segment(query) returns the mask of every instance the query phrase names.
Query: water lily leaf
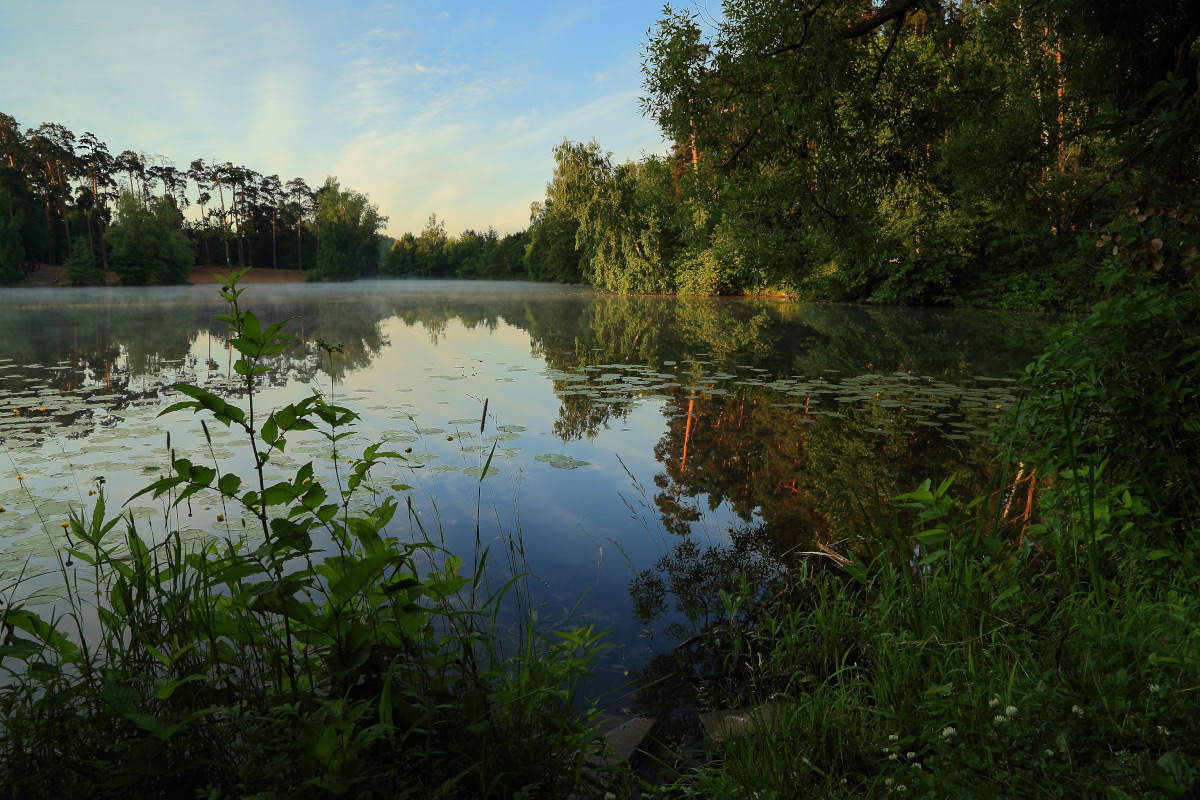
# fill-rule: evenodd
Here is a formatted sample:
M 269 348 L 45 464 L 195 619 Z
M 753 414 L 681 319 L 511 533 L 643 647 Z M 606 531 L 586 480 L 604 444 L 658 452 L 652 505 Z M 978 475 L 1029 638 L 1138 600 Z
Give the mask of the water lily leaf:
M 489 477 L 493 475 L 498 474 L 499 470 L 495 467 L 488 467 L 486 474 L 484 474 L 482 466 L 471 466 L 462 470 L 462 474 L 477 478 Z
M 544 454 L 535 456 L 535 460 L 546 463 L 553 467 L 560 469 L 574 469 L 583 466 L 590 465 L 590 462 L 575 459 L 574 457 L 564 454 Z
M 22 602 L 26 605 L 40 605 L 66 599 L 71 593 L 69 588 L 66 584 L 60 583 L 53 583 L 48 585 L 34 590 L 22 598 Z

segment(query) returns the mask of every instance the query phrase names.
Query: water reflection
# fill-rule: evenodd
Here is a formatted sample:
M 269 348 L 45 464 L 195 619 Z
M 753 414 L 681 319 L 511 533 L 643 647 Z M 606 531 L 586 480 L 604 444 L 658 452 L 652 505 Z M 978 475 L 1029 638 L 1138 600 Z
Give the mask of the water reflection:
M 610 297 L 539 285 L 400 282 L 347 286 L 249 287 L 242 300 L 267 322 L 289 317 L 296 340 L 262 377 L 263 408 L 292 401 L 320 387 L 363 415 L 342 456 L 381 438 L 408 452 L 369 488 L 382 493 L 396 480 L 412 486 L 421 523 L 454 550 L 474 548 L 476 526 L 497 538 L 520 539 L 537 583 L 536 604 L 549 625 L 583 613 L 614 632 L 625 648 L 607 678 L 616 683 L 627 665 L 648 664 L 654 652 L 686 640 L 713 594 L 739 568 L 766 569 L 790 552 L 811 550 L 853 536 L 865 505 L 914 486 L 927 476 L 957 472 L 970 489 L 983 484 L 991 456 L 980 433 L 1011 396 L 1006 378 L 1034 355 L 1047 320 L 994 314 L 820 306 L 760 300 L 684 300 Z M 181 453 L 203 449 L 196 421 L 186 414 L 157 419 L 179 380 L 238 396 L 215 287 L 133 293 L 109 291 L 6 292 L 0 303 L 0 447 L 27 479 L 22 486 L 4 459 L 0 464 L 0 573 L 59 549 L 55 528 L 68 508 L 87 506 L 87 482 L 102 474 L 116 497 L 127 497 L 168 466 L 164 433 Z M 184 526 L 197 537 L 238 535 L 237 521 L 216 520 L 217 509 L 198 496 L 187 516 L 163 523 L 161 509 L 135 507 L 148 526 Z M 320 440 L 298 440 L 272 468 L 285 473 L 310 460 L 327 463 L 334 453 Z M 229 431 L 216 431 L 215 458 L 244 460 L 247 448 Z M 331 366 L 317 342 L 343 345 Z M 490 454 L 494 476 L 479 482 L 480 467 Z M 490 412 L 484 433 L 478 431 L 485 398 Z

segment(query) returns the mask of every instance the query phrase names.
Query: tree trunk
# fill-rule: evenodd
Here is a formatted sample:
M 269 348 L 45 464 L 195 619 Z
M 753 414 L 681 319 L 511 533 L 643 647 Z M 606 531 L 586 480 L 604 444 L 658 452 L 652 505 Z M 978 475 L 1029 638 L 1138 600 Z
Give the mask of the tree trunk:
M 221 207 L 221 217 L 222 235 L 227 269 L 232 269 L 229 245 L 229 240 L 226 219 L 226 211 L 223 198 L 223 188 L 218 173 L 214 172 L 214 179 L 218 187 Z
M 298 269 L 303 271 L 302 258 L 302 217 L 301 202 L 298 195 L 297 206 L 297 235 L 298 249 L 297 254 L 298 262 Z

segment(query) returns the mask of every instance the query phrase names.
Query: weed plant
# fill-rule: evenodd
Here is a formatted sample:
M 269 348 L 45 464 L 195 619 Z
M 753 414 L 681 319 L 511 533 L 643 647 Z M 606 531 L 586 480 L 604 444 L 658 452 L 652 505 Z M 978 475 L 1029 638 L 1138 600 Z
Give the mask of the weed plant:
M 261 529 L 261 543 L 242 538 L 204 545 L 172 533 L 156 544 L 145 540 L 131 517 L 111 516 L 102 484 L 91 512 L 70 515 L 70 547 L 59 568 L 71 591 L 68 613 L 46 620 L 21 605 L 21 586 L 4 589 L 0 651 L 0 796 L 15 798 L 224 798 L 563 797 L 598 777 L 587 764 L 593 712 L 578 696 L 603 636 L 586 627 L 542 636 L 529 623 L 512 632 L 499 625 L 501 606 L 524 592 L 517 545 L 508 547 L 508 578 L 496 586 L 488 577 L 488 549 L 475 553 L 474 575 L 463 574 L 463 561 L 428 540 L 400 541 L 387 528 L 402 507 L 390 495 L 358 513 L 354 502 L 374 466 L 403 456 L 372 445 L 347 469 L 334 462 L 330 489 L 308 462 L 287 479 L 271 483 L 265 468 L 296 433 L 316 430 L 337 448 L 357 414 L 318 393 L 267 413 L 261 409 L 255 382 L 290 339 L 279 322 L 265 327 L 241 303 L 236 272 L 220 288 L 247 407 L 241 408 L 195 385 L 175 386 L 187 398 L 162 413 L 188 410 L 205 415 L 201 425 L 220 424 L 241 429 L 250 440 L 254 474 L 240 477 L 220 463 L 171 453 L 172 472 L 141 491 L 163 501 L 169 519 L 196 494 L 210 491 Z

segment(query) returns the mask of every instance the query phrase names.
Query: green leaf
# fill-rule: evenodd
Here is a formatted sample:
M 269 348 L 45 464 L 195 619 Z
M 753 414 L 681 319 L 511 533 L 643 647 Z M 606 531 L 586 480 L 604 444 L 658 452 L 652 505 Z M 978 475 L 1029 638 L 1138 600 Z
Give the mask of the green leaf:
M 242 479 L 238 475 L 231 473 L 227 473 L 221 477 L 218 483 L 218 488 L 222 495 L 229 497 L 235 496 L 242 483 Z
M 331 587 L 331 593 L 334 600 L 344 603 L 352 598 L 376 575 L 391 562 L 391 554 L 384 552 L 369 556 L 358 561 Z

